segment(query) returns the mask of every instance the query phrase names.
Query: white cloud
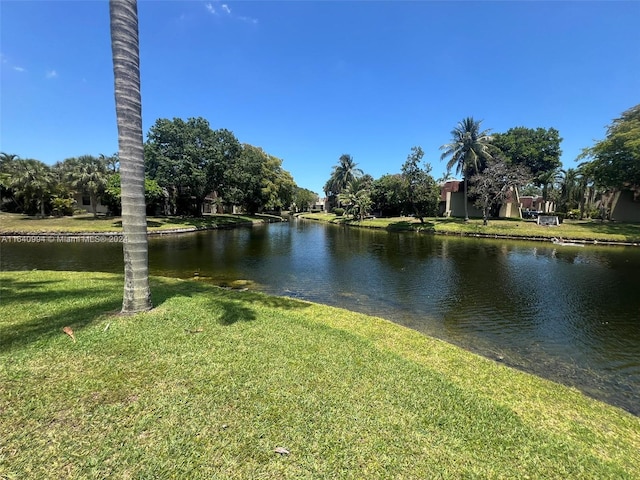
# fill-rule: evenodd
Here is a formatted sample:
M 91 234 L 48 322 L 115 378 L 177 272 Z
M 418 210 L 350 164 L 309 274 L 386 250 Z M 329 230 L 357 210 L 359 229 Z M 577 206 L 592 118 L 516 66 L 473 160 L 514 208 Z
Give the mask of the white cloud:
M 245 22 L 253 24 L 257 24 L 258 22 L 258 20 L 257 19 L 248 17 L 240 16 L 238 19 Z
M 45 78 L 50 79 L 56 78 L 58 75 L 56 71 L 57 70 L 48 70 L 46 73 Z
M 25 72 L 26 70 L 25 68 L 18 66 L 13 66 L 13 70 L 20 72 Z
M 234 19 L 253 24 L 257 24 L 258 20 L 254 18 L 250 17 L 234 15 L 229 5 L 225 3 L 221 4 L 219 0 L 213 0 L 212 2 L 208 2 L 204 4 L 205 8 L 210 14 L 218 16 L 222 11 L 227 16 Z

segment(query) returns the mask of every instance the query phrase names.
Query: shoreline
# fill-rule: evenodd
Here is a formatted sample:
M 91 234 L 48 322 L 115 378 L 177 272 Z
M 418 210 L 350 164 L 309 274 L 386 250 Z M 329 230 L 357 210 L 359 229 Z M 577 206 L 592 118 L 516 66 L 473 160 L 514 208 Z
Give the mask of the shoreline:
M 490 239 L 497 239 L 538 242 L 545 243 L 553 243 L 553 239 L 560 238 L 563 244 L 564 242 L 579 244 L 574 246 L 611 246 L 634 247 L 640 247 L 640 241 L 626 241 L 616 240 L 594 239 L 577 238 L 569 236 L 541 236 L 519 235 L 494 233 L 464 232 L 438 231 L 432 228 L 421 228 L 421 224 L 416 223 L 415 228 L 398 230 L 400 232 L 410 232 L 442 236 L 463 237 L 468 237 Z M 296 218 L 344 226 L 354 228 L 361 228 L 375 230 L 394 231 L 387 225 L 360 225 L 351 223 L 347 221 L 343 222 L 336 222 L 320 218 L 308 217 L 299 214 Z M 561 246 L 572 246 L 570 245 L 558 245 Z
M 35 243 L 37 238 L 44 242 L 54 242 L 58 239 L 109 239 L 115 240 L 124 238 L 124 232 L 121 230 L 97 231 L 88 230 L 80 231 L 71 231 L 70 230 L 44 230 L 40 231 L 36 230 L 29 231 L 21 230 L 0 231 L 0 242 L 14 241 L 19 242 L 23 241 L 28 242 L 31 238 Z M 153 229 L 147 228 L 147 236 L 156 236 L 175 235 L 202 231 L 224 229 L 231 229 L 241 227 L 249 227 L 271 223 L 276 223 L 275 217 L 271 218 L 247 220 L 230 223 L 216 223 L 200 226 L 186 226 L 182 227 Z M 287 221 L 283 217 L 280 221 Z
M 492 234 L 470 233 L 437 232 L 427 232 L 436 235 L 470 237 L 474 237 L 492 239 L 502 239 L 526 241 L 547 242 L 553 243 L 553 238 L 543 237 L 536 237 L 509 235 Z M 599 245 L 612 246 L 632 246 L 639 247 L 640 243 L 636 242 L 632 242 L 612 241 L 592 239 L 590 240 L 567 237 L 561 237 L 564 243 L 565 242 L 577 243 L 581 245 L 591 245 L 595 246 Z
M 0 243 L 14 242 L 19 243 L 57 242 L 92 241 L 96 242 L 121 241 L 125 233 L 120 230 L 106 231 L 27 231 L 13 230 L 15 231 L 0 232 Z M 432 228 L 422 228 L 420 224 L 415 224 L 415 228 L 406 229 L 401 231 L 445 236 L 528 241 L 546 243 L 552 243 L 555 237 L 543 236 L 519 235 L 494 233 L 438 231 Z M 273 220 L 266 219 L 224 224 L 214 224 L 210 225 L 148 230 L 146 235 L 150 237 L 184 234 L 210 230 L 229 229 L 273 223 Z M 607 246 L 640 247 L 640 241 L 630 241 L 576 238 L 569 236 L 558 236 L 564 244 L 566 242 L 579 245 L 558 245 L 562 246 Z M 355 228 L 390 231 L 389 225 L 360 225 L 347 222 L 337 222 L 320 218 L 309 217 L 298 214 L 294 218 L 345 226 Z M 281 221 L 287 221 L 284 217 Z

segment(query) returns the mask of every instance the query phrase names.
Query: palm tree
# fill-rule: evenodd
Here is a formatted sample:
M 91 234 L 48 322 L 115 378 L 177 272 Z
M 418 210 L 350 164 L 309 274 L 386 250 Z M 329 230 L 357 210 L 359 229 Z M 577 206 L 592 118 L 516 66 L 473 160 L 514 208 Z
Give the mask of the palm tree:
M 50 167 L 40 161 L 31 159 L 18 159 L 11 161 L 11 168 L 8 169 L 7 178 L 5 182 L 8 189 L 14 191 L 14 201 L 20 206 L 18 199 L 23 199 L 22 208 L 25 213 L 29 213 L 30 206 L 34 205 L 38 207 L 41 216 L 45 217 L 45 207 L 47 199 L 51 196 L 54 187 L 55 179 Z
M 88 194 L 93 214 L 97 217 L 97 206 L 99 199 L 105 191 L 109 176 L 107 165 L 105 160 L 88 155 L 84 155 L 77 158 L 71 158 L 58 165 L 58 168 L 61 172 L 63 180 L 66 181 L 71 189 L 80 194 Z
M 331 203 L 331 198 L 335 198 L 346 188 L 349 183 L 362 177 L 363 175 L 363 171 L 355 166 L 357 165 L 349 154 L 343 154 L 339 159 L 338 164 L 334 166 L 331 175 L 324 188 L 325 194 L 329 197 Z
M 362 177 L 363 173 L 362 169 L 356 168 L 357 164 L 353 160 L 351 156 L 347 154 L 343 154 L 339 159 L 338 164 L 334 166 L 331 176 L 325 187 L 325 192 L 337 195 L 343 191 L 347 186 L 352 181 Z
M 11 192 L 8 186 L 10 182 L 10 172 L 13 166 L 13 162 L 20 157 L 16 154 L 11 154 L 4 152 L 0 152 L 0 201 L 4 198 L 10 198 Z
M 568 214 L 571 210 L 579 208 L 579 207 L 584 196 L 584 190 L 582 187 L 582 179 L 579 170 L 571 168 L 560 171 L 562 175 L 560 190 L 560 210 L 558 210 Z
M 114 75 L 116 114 L 117 119 L 121 185 L 124 265 L 125 277 L 122 313 L 128 314 L 152 309 L 148 273 L 148 250 L 144 180 L 145 166 L 144 168 L 140 83 L 137 0 L 110 0 L 110 14 L 111 40 Z
M 491 144 L 492 138 L 489 134 L 489 130 L 480 131 L 480 125 L 482 121 L 476 121 L 471 117 L 467 117 L 457 124 L 455 129 L 451 131 L 451 142 L 440 147 L 440 150 L 444 150 L 441 156 L 441 160 L 451 157 L 447 164 L 447 171 L 450 171 L 455 165 L 457 174 L 462 174 L 464 177 L 465 215 L 465 221 L 469 221 L 468 210 L 468 178 L 475 173 L 479 173 L 480 161 L 493 158 L 489 151 L 493 146 Z
M 584 219 L 586 211 L 587 217 L 590 217 L 595 203 L 598 192 L 594 179 L 594 172 L 593 170 L 594 166 L 592 162 L 584 162 L 578 165 L 580 200 L 579 206 L 580 212 L 580 219 Z
M 346 206 L 345 212 L 352 215 L 355 220 L 356 216 L 361 221 L 371 212 L 372 202 L 370 194 L 370 183 L 366 182 L 361 179 L 354 179 L 348 183 L 348 184 L 338 196 L 340 203 Z
M 545 213 L 549 211 L 550 202 L 552 196 L 555 198 L 554 186 L 562 180 L 560 168 L 546 171 L 539 174 L 537 178 L 537 182 L 542 185 L 542 194 L 544 205 L 544 209 Z
M 0 152 L 0 169 L 6 165 L 10 164 L 12 162 L 19 159 L 19 155 L 15 154 L 12 154 L 4 152 Z

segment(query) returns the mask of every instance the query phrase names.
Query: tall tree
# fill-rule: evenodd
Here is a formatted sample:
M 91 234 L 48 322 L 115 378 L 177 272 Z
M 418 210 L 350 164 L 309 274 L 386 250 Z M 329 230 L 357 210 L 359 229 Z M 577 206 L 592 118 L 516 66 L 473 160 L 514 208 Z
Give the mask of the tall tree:
M 471 178 L 471 190 L 477 197 L 475 205 L 483 211 L 483 224 L 487 225 L 490 210 L 501 203 L 510 196 L 515 196 L 515 189 L 531 181 L 531 175 L 527 168 L 521 165 L 509 165 L 501 160 L 494 159 L 488 161 L 485 169 Z
M 424 155 L 422 148 L 418 146 L 412 147 L 411 151 L 402 167 L 402 176 L 404 181 L 405 191 L 405 196 L 408 204 L 417 218 L 424 224 L 424 216 L 435 216 L 437 212 L 437 208 L 439 199 L 439 189 L 434 179 L 430 174 L 431 167 L 428 163 L 423 170 L 420 164 Z
M 9 185 L 11 177 L 10 172 L 13 166 L 13 162 L 20 157 L 16 154 L 12 154 L 4 152 L 0 152 L 0 204 L 4 209 L 6 206 L 2 200 L 5 198 L 10 198 L 15 205 L 15 200 L 13 197 L 13 192 L 10 190 Z
M 456 169 L 456 173 L 464 175 L 465 217 L 465 221 L 469 221 L 468 210 L 468 178 L 474 174 L 480 172 L 480 162 L 492 158 L 490 151 L 492 147 L 492 138 L 489 134 L 490 130 L 481 130 L 480 125 L 482 121 L 476 121 L 471 117 L 467 117 L 460 122 L 451 132 L 451 142 L 440 147 L 444 151 L 441 156 L 441 160 L 451 157 L 447 164 L 447 170 L 450 171 L 454 166 Z
M 324 191 L 328 198 L 330 204 L 334 203 L 339 194 L 345 189 L 350 182 L 359 178 L 363 175 L 363 171 L 357 166 L 350 154 L 342 154 L 339 159 L 338 164 L 333 167 L 331 175 L 324 187 Z
M 263 207 L 269 210 L 281 210 L 287 208 L 291 205 L 296 185 L 294 180 L 290 173 L 282 168 L 282 160 L 272 155 L 267 155 L 267 159 L 262 165 L 262 174 L 261 191 L 263 202 Z
M 13 159 L 6 169 L 6 177 L 3 181 L 8 190 L 12 192 L 13 198 L 17 206 L 25 213 L 30 214 L 34 214 L 39 211 L 41 216 L 45 216 L 47 203 L 53 193 L 55 186 L 55 178 L 50 167 L 40 161 L 32 159 Z
M 501 151 L 508 163 L 525 166 L 532 174 L 534 183 L 539 186 L 543 186 L 543 176 L 548 172 L 557 170 L 561 166 L 560 157 L 561 153 L 560 144 L 562 140 L 557 129 L 516 127 L 510 129 L 505 133 L 494 134 L 492 144 Z
M 579 157 L 591 159 L 592 166 L 591 170 L 597 184 L 604 187 L 618 189 L 628 188 L 634 190 L 640 190 L 640 103 L 622 113 L 621 117 L 616 119 L 608 126 L 606 138 L 598 142 L 592 147 L 585 149 Z
M 340 203 L 345 206 L 345 213 L 352 215 L 355 220 L 356 216 L 361 221 L 370 213 L 372 205 L 370 194 L 370 182 L 361 177 L 351 180 L 338 196 Z
M 374 210 L 379 211 L 381 216 L 397 216 L 403 213 L 406 207 L 406 191 L 404 179 L 401 174 L 386 174 L 373 182 L 371 188 L 371 196 Z
M 544 211 L 548 213 L 551 204 L 548 202 L 559 200 L 559 195 L 556 187 L 560 182 L 562 177 L 560 167 L 552 170 L 546 171 L 538 174 L 536 181 L 542 188 L 542 195 L 544 203 Z
M 318 199 L 318 194 L 308 189 L 296 186 L 294 191 L 292 200 L 293 206 L 296 212 L 301 211 L 310 211 L 315 205 L 315 203 Z
M 559 198 L 557 211 L 566 213 L 570 213 L 570 210 L 579 208 L 581 202 L 584 196 L 583 186 L 580 171 L 577 169 L 570 168 L 566 170 L 561 170 L 561 176 Z
M 114 75 L 114 86 L 118 136 L 120 169 L 121 177 L 124 268 L 124 290 L 122 312 L 128 314 L 152 309 L 148 271 L 148 246 L 145 199 L 144 192 L 145 167 L 143 153 L 142 121 L 139 64 L 138 17 L 137 0 L 110 0 L 110 19 L 111 41 Z
M 106 188 L 109 176 L 107 164 L 105 159 L 94 157 L 90 155 L 84 155 L 77 158 L 72 158 L 68 159 L 56 166 L 62 173 L 62 179 L 68 183 L 71 189 L 80 194 L 85 194 L 89 196 L 92 213 L 97 217 L 97 205 Z
M 206 118 L 198 117 L 185 121 L 179 118 L 170 119 L 158 119 L 150 129 L 145 147 L 145 158 L 148 177 L 157 180 L 160 185 L 170 191 L 176 214 L 201 215 L 204 198 L 214 190 L 228 202 L 234 203 L 234 191 L 229 189 L 229 179 L 235 177 L 241 146 L 234 134 L 226 129 L 212 130 Z

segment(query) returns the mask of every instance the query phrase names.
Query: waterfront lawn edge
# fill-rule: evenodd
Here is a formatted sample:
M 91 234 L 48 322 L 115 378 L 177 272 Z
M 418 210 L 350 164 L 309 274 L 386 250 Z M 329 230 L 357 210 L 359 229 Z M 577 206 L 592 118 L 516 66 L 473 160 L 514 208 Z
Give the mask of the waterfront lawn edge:
M 115 274 L 29 271 L 0 273 L 0 413 L 0 476 L 8 478 L 141 478 L 167 476 L 182 478 L 408 478 L 633 478 L 640 469 L 640 418 L 587 397 L 576 390 L 530 375 L 381 319 L 339 309 L 286 298 L 219 288 L 203 281 L 152 277 L 154 310 L 133 316 L 118 316 L 122 293 L 122 276 Z M 62 331 L 70 326 L 74 337 Z

